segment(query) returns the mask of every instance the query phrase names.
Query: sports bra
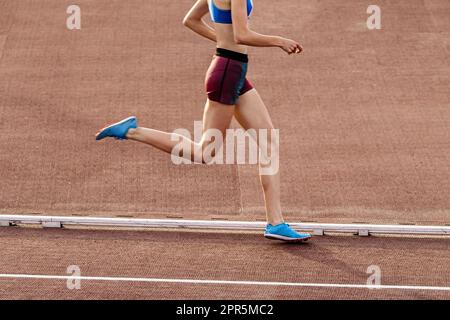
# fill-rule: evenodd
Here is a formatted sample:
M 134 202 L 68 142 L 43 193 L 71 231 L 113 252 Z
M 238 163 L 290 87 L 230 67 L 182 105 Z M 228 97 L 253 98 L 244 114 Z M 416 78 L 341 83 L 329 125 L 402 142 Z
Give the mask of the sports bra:
M 227 24 L 232 24 L 232 17 L 231 10 L 227 10 L 221 9 L 216 6 L 214 2 L 216 0 L 210 0 L 208 1 L 209 7 L 209 9 L 212 21 L 216 23 Z M 251 0 L 247 0 L 247 16 L 249 17 L 252 11 L 253 7 L 253 1 Z

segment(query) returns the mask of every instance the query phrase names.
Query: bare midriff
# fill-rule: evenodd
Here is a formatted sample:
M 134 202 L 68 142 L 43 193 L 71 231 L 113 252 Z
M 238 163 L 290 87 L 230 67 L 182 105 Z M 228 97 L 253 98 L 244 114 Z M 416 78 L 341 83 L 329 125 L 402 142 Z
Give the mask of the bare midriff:
M 232 24 L 213 23 L 216 33 L 217 43 L 217 47 L 237 52 L 247 54 L 248 48 L 246 45 L 242 45 L 236 44 L 234 37 L 234 33 Z

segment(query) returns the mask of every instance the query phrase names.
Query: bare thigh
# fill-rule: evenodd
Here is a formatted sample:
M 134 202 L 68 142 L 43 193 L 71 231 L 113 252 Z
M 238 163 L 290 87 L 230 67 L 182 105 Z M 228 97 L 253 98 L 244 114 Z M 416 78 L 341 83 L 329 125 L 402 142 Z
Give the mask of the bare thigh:
M 261 98 L 256 89 L 252 89 L 240 97 L 236 106 L 235 111 L 235 118 L 245 130 L 252 129 L 258 130 L 259 129 L 273 129 L 274 127 L 270 116 L 267 108 Z
M 224 138 L 226 133 L 226 129 L 228 129 L 235 111 L 235 106 L 222 104 L 208 99 L 206 103 L 203 115 L 203 133 L 202 142 L 205 138 L 205 132 L 210 129 L 215 129 L 220 130 Z
M 242 127 L 246 130 L 252 129 L 256 131 L 256 140 L 259 147 L 260 155 L 259 160 L 260 168 L 265 168 L 260 173 L 260 175 L 269 175 L 278 176 L 279 162 L 279 137 L 278 130 L 273 130 L 274 128 L 271 118 L 267 109 L 256 89 L 252 89 L 240 97 L 235 112 L 235 117 Z
M 202 162 L 206 163 L 203 157 L 199 158 L 199 155 L 203 155 L 203 152 L 208 145 L 213 142 L 218 146 L 222 144 L 226 134 L 226 130 L 229 128 L 232 118 L 234 114 L 235 106 L 222 104 L 208 99 L 206 103 L 203 115 L 203 132 L 202 137 L 200 142 L 194 143 L 194 148 L 200 148 L 194 150 L 201 150 L 201 152 L 196 151 L 192 156 L 192 160 L 196 162 Z M 222 141 L 215 141 L 213 129 L 220 131 L 222 137 Z M 214 150 L 211 155 L 214 156 L 215 154 Z

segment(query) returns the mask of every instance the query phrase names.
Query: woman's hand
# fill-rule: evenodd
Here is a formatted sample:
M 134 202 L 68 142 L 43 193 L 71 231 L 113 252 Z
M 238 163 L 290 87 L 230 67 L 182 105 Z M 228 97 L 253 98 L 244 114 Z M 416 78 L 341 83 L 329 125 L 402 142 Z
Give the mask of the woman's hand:
M 281 38 L 281 42 L 279 46 L 280 48 L 290 55 L 296 53 L 294 54 L 298 54 L 302 52 L 303 50 L 302 46 L 297 42 L 293 40 L 285 38 Z

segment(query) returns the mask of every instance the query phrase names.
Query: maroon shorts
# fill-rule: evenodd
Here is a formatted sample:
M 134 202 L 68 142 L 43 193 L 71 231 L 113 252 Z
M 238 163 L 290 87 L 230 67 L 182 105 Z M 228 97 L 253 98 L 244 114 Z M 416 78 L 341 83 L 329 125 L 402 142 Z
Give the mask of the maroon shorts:
M 213 101 L 228 105 L 235 105 L 237 102 L 239 97 L 253 88 L 252 84 L 246 79 L 248 60 L 248 56 L 247 55 L 224 49 L 218 48 L 215 56 L 207 72 L 205 80 L 205 85 L 208 98 Z

